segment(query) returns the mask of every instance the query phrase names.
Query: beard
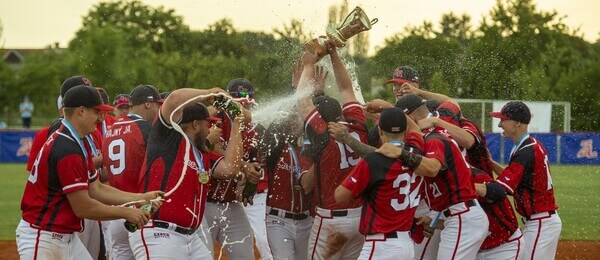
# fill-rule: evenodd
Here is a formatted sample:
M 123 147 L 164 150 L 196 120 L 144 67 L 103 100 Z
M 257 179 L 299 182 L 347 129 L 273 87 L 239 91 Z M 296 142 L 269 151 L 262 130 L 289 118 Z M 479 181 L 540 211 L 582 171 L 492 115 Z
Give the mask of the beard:
M 194 144 L 197 149 L 202 152 L 207 152 L 208 150 L 206 146 L 206 136 L 204 136 L 200 131 L 196 133 L 194 137 Z

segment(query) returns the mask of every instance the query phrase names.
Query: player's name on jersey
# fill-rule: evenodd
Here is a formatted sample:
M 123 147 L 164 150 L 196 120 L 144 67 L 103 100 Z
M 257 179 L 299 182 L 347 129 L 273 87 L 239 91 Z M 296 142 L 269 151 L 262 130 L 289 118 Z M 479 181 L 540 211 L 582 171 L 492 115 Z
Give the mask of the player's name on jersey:
M 131 131 L 131 127 L 130 125 L 122 126 L 114 125 L 109 129 L 108 129 L 106 133 L 106 137 L 118 136 L 124 134 L 130 133 Z

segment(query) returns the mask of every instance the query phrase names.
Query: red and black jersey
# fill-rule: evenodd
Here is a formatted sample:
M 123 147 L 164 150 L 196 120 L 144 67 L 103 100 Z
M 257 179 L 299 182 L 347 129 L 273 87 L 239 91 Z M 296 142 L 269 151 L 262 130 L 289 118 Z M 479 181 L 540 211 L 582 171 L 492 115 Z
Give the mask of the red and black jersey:
M 203 216 L 208 189 L 208 185 L 204 185 L 199 182 L 199 172 L 202 164 L 204 171 L 211 173 L 223 157 L 213 152 L 200 152 L 202 159 L 196 159 L 193 150 L 193 144 L 191 144 L 187 151 L 189 158 L 185 158 L 187 139 L 165 122 L 160 114 L 153 122 L 148 138 L 146 156 L 140 177 L 140 190 L 144 192 L 155 190 L 161 190 L 167 192 L 173 192 L 165 200 L 159 210 L 153 215 L 153 219 L 174 223 L 181 227 L 196 228 L 200 225 Z M 183 178 L 177 187 L 180 178 Z
M 210 187 L 208 195 L 208 199 L 212 201 L 225 202 L 230 202 L 237 199 L 237 193 L 238 179 L 219 179 L 213 178 L 210 182 Z M 242 133 L 243 147 L 243 160 L 249 162 L 259 161 L 257 151 L 258 140 L 257 139 L 259 128 L 255 125 L 247 126 Z M 232 121 L 227 114 L 221 111 L 217 116 L 222 119 L 221 130 L 221 138 L 224 144 L 225 149 L 229 140 L 232 127 Z M 267 188 L 267 183 L 266 176 L 264 173 L 260 180 L 257 188 L 257 192 L 264 192 Z
M 412 226 L 415 213 L 420 200 L 420 196 L 423 186 L 423 178 L 415 174 L 409 167 L 403 166 L 399 160 L 388 158 L 378 153 L 369 153 L 356 165 L 341 185 L 351 191 L 355 197 L 362 197 L 363 201 L 363 206 L 359 231 L 363 234 L 389 233 L 395 231 L 410 231 Z M 420 139 L 419 146 L 414 148 L 420 152 L 422 148 L 423 142 L 420 136 L 414 135 Z M 407 143 L 407 147 L 412 147 L 412 144 Z
M 518 221 L 508 198 L 493 202 L 482 197 L 478 197 L 478 200 L 481 206 L 485 211 L 489 221 L 489 232 L 481 247 L 482 250 L 493 248 L 508 242 L 510 238 L 519 227 Z M 474 183 L 481 184 L 489 183 L 495 181 L 488 174 L 476 168 L 471 168 Z
M 150 131 L 151 123 L 136 115 L 128 115 L 120 118 L 108 129 L 104 138 L 102 150 L 103 158 L 103 164 L 107 171 L 110 185 L 121 190 L 129 192 L 139 192 L 138 184 L 140 171 L 145 157 L 147 138 Z
M 442 166 L 436 177 L 424 177 L 427 185 L 426 192 L 428 203 L 433 210 L 438 211 L 442 211 L 455 204 L 462 202 L 467 202 L 477 197 L 471 175 L 469 167 L 462 155 L 460 149 L 455 141 L 444 135 L 435 132 L 431 132 L 425 136 L 425 157 L 438 160 Z
M 109 128 L 117 121 L 117 118 L 111 115 L 106 114 L 102 122 L 99 123 L 98 122 L 96 127 L 98 131 L 100 131 L 102 137 L 104 137 Z
M 460 127 L 470 133 L 474 137 L 475 141 L 473 145 L 468 149 L 466 149 L 466 159 L 469 164 L 481 170 L 487 174 L 493 177 L 493 166 L 491 156 L 489 151 L 487 147 L 486 140 L 485 136 L 478 126 L 474 123 L 464 118 L 461 118 L 459 124 L 460 122 Z
M 307 157 L 300 156 L 301 148 L 289 142 L 282 142 L 282 145 L 279 145 L 269 152 L 275 157 L 272 161 L 268 160 L 265 169 L 266 174 L 268 175 L 269 185 L 267 200 L 267 206 L 278 208 L 291 212 L 300 213 L 309 210 L 310 195 L 306 194 L 304 190 L 301 189 L 300 182 L 297 177 L 300 170 L 310 167 L 310 162 Z
M 21 203 L 22 218 L 36 227 L 49 231 L 61 233 L 83 232 L 83 221 L 76 216 L 65 194 L 81 190 L 87 190 L 90 183 L 96 180 L 98 176 L 95 172 L 89 144 L 77 136 L 73 136 L 66 127 L 62 126 L 52 133 L 41 148 L 32 166 Z M 83 153 L 79 142 L 83 144 L 87 157 Z
M 30 151 L 28 162 L 26 167 L 27 171 L 30 171 L 38 154 L 42 147 L 50 136 L 52 134 L 62 126 L 62 117 L 52 122 L 50 126 L 43 128 L 38 131 L 34 137 Z M 99 148 L 101 147 L 102 138 L 101 135 L 101 131 L 95 130 L 90 136 L 94 143 L 94 147 Z
M 304 152 L 305 155 L 310 158 L 315 165 L 315 188 L 313 195 L 312 201 L 317 207 L 334 210 L 338 209 L 355 208 L 361 206 L 362 202 L 358 199 L 354 199 L 344 206 L 337 204 L 334 199 L 334 191 L 345 179 L 352 169 L 360 160 L 360 156 L 348 146 L 335 140 L 330 138 L 328 133 L 327 124 L 321 117 L 317 110 L 315 109 L 309 113 L 305 121 L 304 126 L 305 132 L 310 144 Z M 367 139 L 366 118 L 359 103 L 354 101 L 346 103 L 342 107 L 342 113 L 346 122 L 350 135 L 364 143 L 367 143 Z
M 531 137 L 528 134 L 517 147 L 511 156 L 509 164 L 498 177 L 496 181 L 505 187 L 508 193 L 514 196 L 514 201 L 517 212 L 524 217 L 528 217 L 534 214 L 558 209 L 555 200 L 552 180 L 546 150 L 535 138 Z

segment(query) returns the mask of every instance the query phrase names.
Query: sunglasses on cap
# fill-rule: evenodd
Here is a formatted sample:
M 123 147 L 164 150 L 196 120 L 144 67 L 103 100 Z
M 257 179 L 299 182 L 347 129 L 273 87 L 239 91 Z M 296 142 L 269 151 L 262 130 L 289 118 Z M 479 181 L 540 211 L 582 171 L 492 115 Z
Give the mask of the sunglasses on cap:
M 237 98 L 253 98 L 254 91 L 253 90 L 241 89 L 242 90 L 234 91 L 230 91 L 229 93 L 232 97 Z

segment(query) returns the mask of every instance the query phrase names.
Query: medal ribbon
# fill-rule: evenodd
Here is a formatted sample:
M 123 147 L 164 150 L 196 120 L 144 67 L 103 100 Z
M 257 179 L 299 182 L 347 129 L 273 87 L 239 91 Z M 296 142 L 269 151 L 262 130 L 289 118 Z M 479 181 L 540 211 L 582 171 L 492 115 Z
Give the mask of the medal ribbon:
M 299 160 L 293 145 L 288 142 L 287 141 L 288 146 L 288 150 L 289 150 L 293 160 L 296 174 L 295 173 L 296 180 L 300 180 L 301 174 L 301 172 Z

